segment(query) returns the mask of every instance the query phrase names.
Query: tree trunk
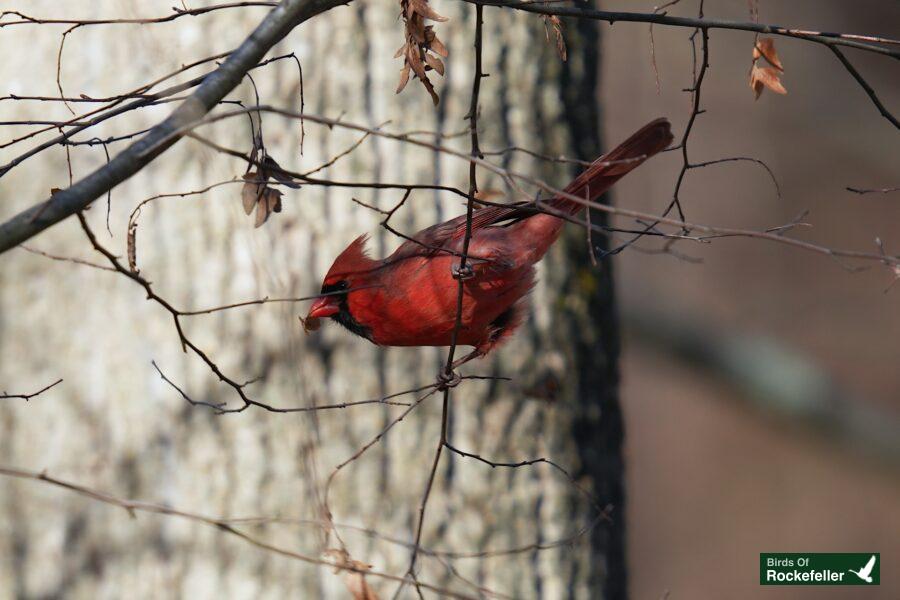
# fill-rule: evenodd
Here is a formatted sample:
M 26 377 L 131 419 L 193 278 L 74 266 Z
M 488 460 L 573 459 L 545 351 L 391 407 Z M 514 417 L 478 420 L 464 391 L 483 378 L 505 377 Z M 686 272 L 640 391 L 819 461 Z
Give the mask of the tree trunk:
M 122 496 L 165 503 L 185 510 L 228 517 L 267 516 L 306 521 L 247 526 L 248 532 L 316 557 L 338 543 L 323 525 L 325 484 L 334 469 L 382 431 L 405 407 L 377 404 L 306 413 L 274 414 L 256 408 L 219 417 L 206 407 L 189 405 L 155 372 L 151 359 L 195 401 L 241 403 L 195 355 L 183 354 L 170 316 L 124 276 L 15 250 L 0 262 L 0 388 L 13 392 L 64 377 L 61 385 L 27 403 L 0 400 L 0 462 L 41 471 Z M 509 376 L 512 382 L 466 380 L 452 391 L 449 430 L 453 446 L 503 463 L 545 457 L 568 469 L 610 515 L 569 544 L 553 545 L 598 521 L 598 512 L 567 478 L 546 464 L 507 469 L 444 453 L 427 508 L 422 544 L 428 550 L 462 552 L 526 550 L 478 558 L 419 558 L 418 579 L 475 596 L 482 587 L 518 598 L 625 597 L 622 426 L 617 395 L 618 335 L 610 260 L 592 268 L 584 229 L 573 227 L 541 266 L 528 321 L 514 340 L 487 359 L 466 365 L 463 372 Z M 329 571 L 258 550 L 216 530 L 170 518 L 128 513 L 38 483 L 3 480 L 0 494 L 0 586 L 0 597 L 172 597 L 347 597 L 344 578 Z M 194 196 L 158 199 L 142 209 L 137 236 L 137 264 L 159 293 L 179 308 L 196 309 L 263 297 L 299 297 L 315 293 L 333 257 L 359 233 L 372 233 L 372 254 L 385 255 L 400 241 L 377 225 L 383 216 L 353 203 L 351 197 L 387 210 L 402 198 L 402 191 L 305 186 L 285 193 L 283 210 L 257 230 L 241 208 L 239 184 L 228 184 Z M 299 27 L 271 54 L 295 53 L 302 64 L 305 111 L 396 131 L 436 131 L 425 138 L 468 152 L 464 131 L 473 73 L 474 6 L 461 3 L 434 3 L 450 20 L 435 27 L 450 51 L 445 78 L 434 77 L 442 101 L 436 109 L 417 80 L 394 96 L 400 61 L 391 57 L 404 38 L 395 3 L 353 2 Z M 375 398 L 433 382 L 446 349 L 378 348 L 330 324 L 307 336 L 298 322 L 307 304 L 276 303 L 187 318 L 185 331 L 234 380 L 260 379 L 246 388 L 252 398 L 280 407 L 332 404 Z M 538 16 L 486 7 L 480 133 L 483 150 L 520 146 L 542 153 L 594 158 L 599 152 L 598 31 L 594 22 L 565 23 L 568 62 L 562 63 Z M 409 565 L 409 548 L 343 526 L 352 525 L 411 543 L 440 429 L 440 394 L 428 399 L 334 478 L 329 495 L 330 510 L 352 558 L 401 576 Z M 240 8 L 161 25 L 80 28 L 66 38 L 60 80 L 68 96 L 117 94 L 190 61 L 235 47 L 264 13 L 259 8 Z M 124 257 L 127 216 L 140 200 L 156 194 L 195 190 L 244 173 L 244 163 L 186 140 L 111 194 L 110 235 L 106 230 L 106 203 L 98 201 L 86 216 L 102 243 Z M 356 150 L 316 175 L 334 180 L 467 185 L 467 162 L 412 146 L 370 137 Z M 287 169 L 310 170 L 352 145 L 360 135 L 307 123 L 302 155 L 299 122 L 263 114 L 262 131 L 267 151 Z M 33 26 L 5 29 L 0 49 L 35 48 L 12 93 L 54 92 L 59 30 Z M 64 149 L 55 148 L 17 167 L 4 178 L 4 214 L 11 214 L 69 181 Z M 464 211 L 459 196 L 417 190 L 391 222 L 407 233 Z M 296 63 L 285 59 L 252 72 L 262 103 L 300 108 L 300 80 Z M 32 240 L 33 249 L 103 262 L 71 220 Z M 563 185 L 571 168 L 511 151 L 495 159 L 505 166 Z M 245 152 L 251 146 L 248 119 L 235 119 L 202 129 L 203 135 Z M 102 137 L 143 129 L 165 115 L 166 107 L 122 116 L 91 134 Z M 15 118 L 71 118 L 61 104 L 14 102 L 0 107 Z M 106 161 L 101 147 L 75 146 L 71 153 L 76 178 Z M 79 17 L 129 16 L 123 3 L 103 0 L 84 8 Z M 136 14 L 163 14 L 170 3 L 133 3 Z M 58 16 L 51 2 L 32 2 L 28 13 Z M 504 190 L 501 180 L 480 171 L 480 188 Z M 368 578 L 381 597 L 391 597 L 397 585 Z M 255 103 L 249 80 L 232 97 Z

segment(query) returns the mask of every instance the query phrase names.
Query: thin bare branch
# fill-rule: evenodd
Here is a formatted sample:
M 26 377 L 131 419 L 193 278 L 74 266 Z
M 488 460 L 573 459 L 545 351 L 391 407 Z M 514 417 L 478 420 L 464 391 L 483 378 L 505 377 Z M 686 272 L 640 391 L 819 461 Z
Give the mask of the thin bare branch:
M 832 45 L 828 47 L 835 55 L 845 68 L 864 90 L 878 110 L 882 116 L 886 118 L 895 128 L 900 129 L 900 121 L 889 111 L 886 108 L 877 96 L 875 91 L 867 81 L 851 63 L 840 49 Z
M 16 398 L 25 400 L 26 402 L 35 397 L 43 393 L 57 385 L 63 381 L 63 379 L 58 379 L 58 380 L 36 391 L 29 394 L 11 394 L 4 392 L 0 393 L 0 399 L 14 399 Z
M 424 140 L 378 130 L 343 120 L 308 114 L 301 116 L 310 122 L 331 126 L 337 126 L 361 132 L 369 131 L 374 135 L 431 149 L 475 164 L 499 176 L 511 185 L 521 198 L 533 201 L 533 196 L 524 192 L 517 181 L 533 186 L 542 191 L 606 213 L 674 227 L 687 232 L 695 231 L 706 234 L 762 239 L 799 248 L 831 257 L 880 262 L 887 260 L 889 265 L 900 264 L 900 256 L 890 256 L 886 258 L 878 253 L 834 248 L 806 241 L 761 231 L 709 225 L 666 217 L 620 207 L 611 206 L 596 202 L 590 202 L 549 185 L 542 180 L 529 175 L 505 169 L 489 161 Z M 247 111 L 234 111 L 211 115 L 185 128 L 191 128 L 244 114 Z M 300 118 L 301 114 L 285 109 L 265 106 L 253 107 L 254 111 L 270 112 L 290 118 Z M 556 211 L 539 201 L 536 206 L 548 213 L 563 218 L 568 217 L 563 212 Z M 494 204 L 479 199 L 480 204 L 490 205 Z
M 19 246 L 19 248 L 33 254 L 42 256 L 55 261 L 66 262 L 82 265 L 101 270 L 115 272 L 114 268 L 102 265 L 85 260 L 73 257 L 67 257 L 48 253 L 23 244 Z
M 847 190 L 861 195 L 876 193 L 880 194 L 884 194 L 896 192 L 900 191 L 900 187 L 887 188 L 873 189 L 867 189 L 850 187 L 846 187 Z
M 97 19 L 80 19 L 46 18 L 31 16 L 16 10 L 0 12 L 0 28 L 20 25 L 65 25 L 80 26 L 137 24 L 144 25 L 166 23 L 188 16 L 198 16 L 227 9 L 247 7 L 276 7 L 279 3 L 275 1 L 241 1 L 214 5 L 186 10 L 172 7 L 172 14 L 161 17 L 137 18 Z M 18 20 L 2 20 L 9 17 L 14 17 Z
M 877 36 L 816 31 L 751 22 L 742 22 L 719 19 L 672 16 L 662 13 L 650 13 L 599 10 L 580 6 L 569 6 L 549 5 L 544 2 L 525 2 L 518 0 L 463 0 L 464 2 L 486 6 L 505 7 L 534 13 L 605 21 L 611 24 L 618 22 L 627 22 L 650 23 L 674 27 L 710 29 L 741 30 L 760 34 L 784 36 L 813 42 L 831 47 L 844 46 L 900 59 L 900 50 L 893 47 L 900 45 L 900 40 Z
M 133 516 L 137 512 L 150 513 L 181 518 L 213 527 L 264 551 L 311 564 L 328 567 L 341 571 L 346 571 L 396 582 L 403 582 L 404 578 L 381 572 L 358 567 L 346 562 L 325 560 L 284 548 L 254 537 L 237 528 L 226 519 L 190 512 L 165 505 L 135 500 L 129 500 L 76 483 L 51 476 L 44 472 L 35 472 L 0 465 L 0 476 L 37 481 L 61 488 L 73 493 L 113 506 L 121 508 Z M 418 582 L 422 587 L 443 597 L 465 600 L 475 600 L 475 597 L 424 582 Z

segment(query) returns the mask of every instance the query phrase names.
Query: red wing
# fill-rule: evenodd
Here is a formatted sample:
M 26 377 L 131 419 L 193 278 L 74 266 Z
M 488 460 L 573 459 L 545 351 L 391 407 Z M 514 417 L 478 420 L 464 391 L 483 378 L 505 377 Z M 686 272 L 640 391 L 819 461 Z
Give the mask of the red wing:
M 466 215 L 462 215 L 453 219 L 432 226 L 423 230 L 402 244 L 394 254 L 392 258 L 397 258 L 434 253 L 446 248 L 457 253 L 462 248 L 457 248 L 465 237 L 466 225 Z M 474 212 L 472 218 L 472 227 L 473 241 L 479 231 L 491 226 L 508 221 L 515 221 L 531 215 L 536 212 L 520 204 L 515 204 L 508 206 L 491 206 L 479 209 Z

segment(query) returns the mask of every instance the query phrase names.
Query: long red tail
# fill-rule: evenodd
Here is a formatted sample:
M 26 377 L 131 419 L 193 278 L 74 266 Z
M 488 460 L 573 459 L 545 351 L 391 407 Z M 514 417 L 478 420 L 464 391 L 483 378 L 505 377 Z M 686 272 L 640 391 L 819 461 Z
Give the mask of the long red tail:
M 659 118 L 646 125 L 614 149 L 596 160 L 582 173 L 564 189 L 567 193 L 594 201 L 622 177 L 640 165 L 647 159 L 668 147 L 673 140 L 669 121 L 664 118 Z M 556 198 L 551 203 L 559 209 L 574 213 L 581 209 L 582 205 L 563 198 Z

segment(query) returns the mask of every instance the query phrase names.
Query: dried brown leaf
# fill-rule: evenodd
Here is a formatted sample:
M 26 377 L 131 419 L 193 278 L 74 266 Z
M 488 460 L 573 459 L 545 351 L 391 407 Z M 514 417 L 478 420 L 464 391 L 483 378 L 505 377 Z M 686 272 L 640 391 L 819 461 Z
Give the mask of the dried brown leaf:
M 754 61 L 758 60 L 761 56 L 774 67 L 780 71 L 785 71 L 782 64 L 775 49 L 774 40 L 771 38 L 760 38 L 754 47 L 753 54 Z
M 567 58 L 567 50 L 564 37 L 562 33 L 562 25 L 560 19 L 554 15 L 544 15 L 545 34 L 548 42 L 550 41 L 550 31 L 553 30 L 556 43 L 556 48 L 561 60 L 566 62 Z
M 428 27 L 426 27 L 423 21 L 418 16 L 414 16 L 409 22 L 408 33 L 417 46 L 424 46 L 427 41 L 427 31 Z
M 429 53 L 425 53 L 425 58 L 427 65 L 440 75 L 443 76 L 444 74 L 444 64 L 438 57 L 433 55 Z
M 753 72 L 751 72 L 750 87 L 754 92 L 754 96 L 756 100 L 758 100 L 764 88 L 764 84 L 759 79 L 755 78 Z M 753 68 L 756 69 L 756 67 Z
M 258 228 L 262 226 L 268 218 L 268 212 L 264 203 L 260 201 L 256 206 L 256 213 L 254 223 L 254 228 Z
M 418 78 L 424 82 L 427 80 L 424 63 L 422 61 L 418 47 L 412 47 L 407 54 L 407 63 Z
M 444 17 L 436 12 L 428 5 L 427 0 L 410 0 L 410 6 L 414 7 L 414 11 L 423 17 L 437 22 L 446 22 L 449 18 Z
M 263 195 L 258 201 L 256 205 L 255 228 L 262 226 L 273 212 L 281 212 L 281 199 L 282 193 L 276 189 L 265 187 Z
M 330 549 L 323 554 L 333 557 L 337 566 L 334 572 L 338 572 L 344 569 L 355 569 L 352 571 L 346 571 L 344 575 L 344 582 L 354 600 L 379 600 L 378 596 L 365 579 L 365 572 L 371 570 L 371 565 L 353 559 L 346 550 Z
M 439 39 L 437 36 L 433 36 L 433 38 L 429 42 L 429 49 L 444 58 L 448 58 L 449 54 L 447 49 Z
M 751 67 L 749 83 L 754 92 L 755 98 L 758 99 L 764 90 L 768 89 L 779 94 L 787 94 L 787 91 L 781 82 L 781 77 L 784 69 L 775 49 L 774 41 L 770 38 L 759 38 L 755 43 L 752 54 L 753 62 Z M 773 66 L 759 66 L 760 57 Z
M 260 181 L 260 176 L 254 171 L 250 171 L 243 176 L 244 182 L 241 193 L 242 203 L 245 214 L 250 215 L 263 194 L 265 189 L 265 184 Z
M 425 25 L 426 20 L 441 22 L 449 20 L 432 9 L 427 0 L 400 0 L 401 10 L 401 17 L 404 23 L 405 35 L 405 44 L 395 53 L 395 58 L 402 57 L 404 62 L 396 92 L 404 90 L 412 74 L 419 79 L 431 97 L 436 106 L 440 100 L 432 83 L 428 78 L 426 72 L 431 69 L 442 76 L 446 70 L 443 61 L 432 53 L 447 59 L 448 53 L 447 49 L 436 36 L 432 25 Z
M 317 331 L 321 326 L 321 319 L 314 317 L 309 317 L 305 319 L 301 316 L 300 319 L 304 332 L 308 333 L 312 331 Z
M 423 84 L 430 95 L 434 106 L 437 106 L 439 103 L 439 97 L 435 89 L 427 77 L 422 80 Z
M 400 93 L 406 86 L 409 80 L 410 74 L 410 68 L 408 64 L 405 64 L 401 71 L 400 79 L 395 93 Z
M 782 95 L 787 94 L 787 91 L 782 84 L 780 80 L 780 72 L 773 67 L 760 67 L 754 64 L 751 70 L 750 81 L 750 85 L 754 92 L 757 100 L 765 88 Z
M 282 212 L 282 206 L 281 199 L 283 194 L 280 190 L 273 188 L 267 188 L 265 195 L 265 199 L 268 211 L 278 213 Z

